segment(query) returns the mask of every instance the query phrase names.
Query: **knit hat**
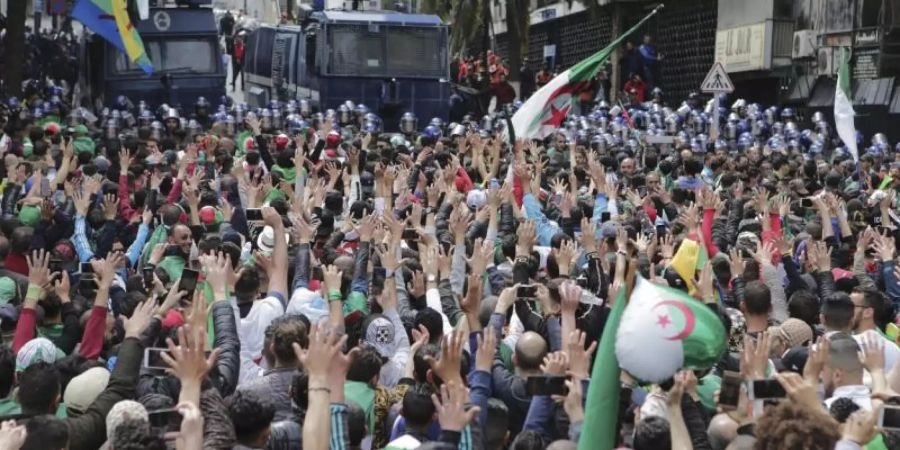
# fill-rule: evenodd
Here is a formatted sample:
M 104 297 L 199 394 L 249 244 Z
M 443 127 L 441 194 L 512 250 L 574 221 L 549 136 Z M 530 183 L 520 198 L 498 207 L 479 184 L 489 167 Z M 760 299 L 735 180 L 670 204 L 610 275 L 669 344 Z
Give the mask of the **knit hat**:
M 367 318 L 365 330 L 365 342 L 375 348 L 382 357 L 389 358 L 395 353 L 395 329 L 391 321 L 386 317 L 380 314 L 376 314 Z
M 294 183 L 296 176 L 296 168 L 292 167 L 283 167 L 279 165 L 274 165 L 272 169 L 272 173 L 278 173 L 283 179 L 289 183 Z
M 798 346 L 813 339 L 813 332 L 809 325 L 805 322 L 796 318 L 789 318 L 782 323 L 776 330 L 777 336 L 785 343 L 787 348 Z
M 482 207 L 486 202 L 486 193 L 482 190 L 474 190 L 474 189 L 468 192 L 466 201 L 468 206 L 474 209 L 478 209 Z
M 25 226 L 35 227 L 40 221 L 41 217 L 41 211 L 38 207 L 34 206 L 23 206 L 20 210 L 18 216 L 20 222 Z
M 257 245 L 261 251 L 266 252 L 272 252 L 274 249 L 275 240 L 274 242 L 274 229 L 270 226 L 266 226 L 260 234 L 257 239 Z M 288 235 L 289 234 L 285 233 L 285 240 L 288 241 Z
M 13 300 L 17 297 L 17 287 L 16 283 L 12 278 L 8 277 L 0 277 L 0 305 L 6 304 Z
M 199 212 L 199 218 L 202 223 L 206 225 L 211 225 L 216 224 L 221 222 L 221 217 L 218 211 L 212 206 L 207 205 L 201 208 Z
M 33 364 L 43 362 L 43 363 L 52 364 L 65 356 L 63 352 L 56 347 L 48 338 L 36 338 L 27 342 L 18 352 L 16 358 L 16 372 L 22 372 Z
M 107 386 L 111 372 L 102 367 L 94 367 L 73 378 L 66 388 L 63 398 L 65 404 L 69 411 L 74 411 L 80 413 L 85 412 L 93 402 Z
M 122 400 L 114 405 L 106 417 L 106 432 L 108 441 L 112 441 L 116 430 L 121 424 L 127 420 L 135 420 L 145 422 L 149 428 L 149 415 L 146 409 L 142 404 L 132 400 Z

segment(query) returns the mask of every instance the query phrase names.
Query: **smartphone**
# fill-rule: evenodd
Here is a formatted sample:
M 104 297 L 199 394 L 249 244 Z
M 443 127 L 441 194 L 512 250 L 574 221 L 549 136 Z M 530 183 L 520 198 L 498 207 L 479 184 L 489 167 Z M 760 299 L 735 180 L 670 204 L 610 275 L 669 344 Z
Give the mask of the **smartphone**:
M 52 259 L 49 261 L 48 268 L 51 273 L 55 273 L 60 272 L 63 270 L 63 261 L 58 259 Z
M 162 409 L 152 410 L 148 411 L 148 418 L 151 429 L 163 432 L 178 432 L 180 429 L 182 418 L 181 414 L 174 408 L 164 408 Z
M 189 299 L 193 298 L 193 294 L 197 284 L 199 276 L 199 272 L 195 270 L 189 269 L 184 269 L 181 276 L 178 289 L 181 291 L 187 291 L 187 298 Z
M 884 406 L 879 417 L 878 426 L 881 428 L 891 430 L 893 431 L 900 430 L 900 406 L 892 405 L 884 405 Z
M 263 219 L 262 215 L 261 210 L 256 208 L 246 209 L 245 211 L 246 221 L 262 221 Z
M 418 239 L 419 236 L 417 231 L 413 228 L 405 228 L 402 234 L 402 239 L 405 240 L 414 240 Z
M 769 379 L 765 380 L 754 380 L 749 386 L 748 391 L 748 395 L 751 400 L 770 399 L 780 399 L 786 397 L 786 392 L 780 382 L 774 379 Z
M 536 298 L 536 291 L 537 287 L 533 285 L 526 285 L 517 287 L 517 298 Z
M 311 278 L 317 280 L 321 281 L 324 280 L 324 276 L 323 271 L 321 267 L 316 267 L 312 269 L 311 274 Z
M 89 289 L 97 289 L 98 287 L 97 283 L 95 279 L 92 265 L 88 262 L 89 263 L 80 263 L 80 270 L 81 274 L 79 280 L 79 284 L 83 287 Z
M 733 410 L 737 408 L 740 396 L 741 386 L 741 379 L 739 373 L 731 371 L 725 371 L 720 388 L 718 403 L 723 410 Z
M 383 267 L 375 267 L 373 270 L 372 283 L 373 291 L 379 293 L 383 290 L 386 277 L 386 269 Z
M 154 282 L 154 267 L 144 267 L 142 270 L 143 279 L 145 287 L 148 291 L 152 291 Z
M 161 354 L 168 351 L 168 348 L 156 347 L 150 347 L 145 349 L 143 363 L 143 367 L 150 369 L 156 369 L 165 370 L 171 367 L 162 359 Z M 205 351 L 207 359 L 211 351 Z
M 655 230 L 656 228 L 656 236 L 661 239 L 661 238 L 665 236 L 667 232 L 667 226 L 665 225 L 656 225 Z
M 808 198 L 802 198 L 801 201 L 801 207 L 804 208 L 811 208 L 813 207 L 813 203 L 812 199 L 807 197 Z
M 607 222 L 611 219 L 611 215 L 610 212 L 606 211 L 605 211 L 601 213 L 601 223 L 603 223 Z
M 559 376 L 542 375 L 538 376 L 531 376 L 526 379 L 526 390 L 527 394 L 532 396 L 537 395 L 547 396 L 550 395 L 567 395 L 568 391 L 565 382 L 567 378 L 564 376 Z
M 151 348 L 146 348 L 144 352 L 143 367 L 150 369 L 166 370 L 170 368 L 168 364 L 162 359 L 161 354 L 169 350 L 166 348 L 157 348 L 149 347 Z
M 42 177 L 41 188 L 41 196 L 45 198 L 50 196 L 51 194 L 50 182 L 45 176 L 43 179 Z

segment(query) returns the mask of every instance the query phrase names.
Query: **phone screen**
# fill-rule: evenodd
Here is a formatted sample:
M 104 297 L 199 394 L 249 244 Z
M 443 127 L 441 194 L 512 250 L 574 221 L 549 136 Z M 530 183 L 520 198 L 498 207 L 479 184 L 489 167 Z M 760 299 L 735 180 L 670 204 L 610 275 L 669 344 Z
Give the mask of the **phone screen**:
M 182 273 L 181 278 L 179 285 L 179 291 L 186 291 L 188 294 L 187 298 L 192 298 L 195 289 L 198 281 L 199 276 L 199 272 L 195 270 L 189 269 L 184 269 Z
M 63 268 L 63 261 L 58 259 L 51 259 L 49 262 L 48 268 L 52 274 L 53 273 L 61 272 Z
M 418 239 L 418 235 L 417 231 L 413 228 L 408 228 L 403 231 L 402 235 L 402 239 L 405 240 L 414 240 Z
M 778 399 L 786 397 L 786 392 L 781 384 L 778 380 L 770 379 L 772 380 L 759 380 L 753 381 L 749 394 L 751 399 Z
M 737 407 L 739 401 L 741 386 L 741 380 L 739 374 L 735 372 L 725 371 L 720 389 L 719 398 L 719 405 L 724 409 L 733 409 Z
M 801 207 L 806 208 L 812 208 L 813 206 L 813 202 L 811 198 L 802 198 L 801 201 Z
M 154 269 L 151 267 L 144 267 L 142 270 L 143 279 L 146 289 L 152 290 L 153 286 L 154 276 Z
M 900 406 L 889 405 L 885 405 L 880 416 L 879 425 L 881 428 L 895 430 L 900 430 Z
M 606 211 L 605 211 L 601 213 L 601 223 L 603 223 L 607 222 L 611 219 L 611 215 L 610 212 Z
M 375 267 L 373 271 L 372 281 L 373 291 L 379 293 L 383 290 L 386 276 L 386 269 L 383 267 Z
M 254 208 L 252 209 L 247 209 L 245 213 L 247 221 L 262 221 L 263 219 L 262 214 L 260 209 Z
M 565 384 L 566 378 L 565 376 L 554 376 L 542 375 L 528 377 L 526 381 L 526 392 L 530 395 L 566 395 L 568 392 L 567 388 Z
M 175 408 L 164 408 L 155 410 L 148 411 L 148 419 L 151 429 L 161 432 L 176 432 L 180 431 L 182 416 Z
M 517 289 L 517 298 L 536 298 L 536 291 L 537 287 L 533 285 L 527 285 L 525 286 L 519 286 Z
M 162 359 L 161 354 L 168 351 L 168 348 L 155 347 L 145 348 L 144 354 L 143 367 L 150 369 L 154 369 L 165 370 L 171 367 Z M 208 357 L 211 351 L 205 351 L 206 358 Z

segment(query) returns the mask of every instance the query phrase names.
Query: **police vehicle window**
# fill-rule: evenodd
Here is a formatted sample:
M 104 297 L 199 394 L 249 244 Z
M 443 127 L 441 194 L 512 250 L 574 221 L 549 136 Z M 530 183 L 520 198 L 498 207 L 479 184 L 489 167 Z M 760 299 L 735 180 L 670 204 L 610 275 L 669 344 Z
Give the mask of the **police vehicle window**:
M 217 54 L 213 42 L 208 40 L 194 39 L 170 40 L 163 41 L 145 41 L 145 48 L 148 52 L 151 60 L 153 62 L 155 71 L 169 71 L 189 73 L 212 73 L 216 71 Z M 117 50 L 113 49 L 115 57 L 115 73 L 125 73 L 142 71 L 138 66 L 130 62 L 126 54 Z
M 387 47 L 392 50 L 387 61 L 387 73 L 392 76 L 400 76 L 430 78 L 438 78 L 446 76 L 446 65 L 447 57 L 445 53 L 446 45 L 443 45 L 442 29 L 435 28 L 391 27 L 387 32 Z
M 332 49 L 329 67 L 329 72 L 338 75 L 385 75 L 384 40 L 383 31 L 379 30 L 375 31 L 371 30 L 365 25 L 348 25 L 342 24 L 329 26 L 328 31 L 330 35 L 329 43 Z

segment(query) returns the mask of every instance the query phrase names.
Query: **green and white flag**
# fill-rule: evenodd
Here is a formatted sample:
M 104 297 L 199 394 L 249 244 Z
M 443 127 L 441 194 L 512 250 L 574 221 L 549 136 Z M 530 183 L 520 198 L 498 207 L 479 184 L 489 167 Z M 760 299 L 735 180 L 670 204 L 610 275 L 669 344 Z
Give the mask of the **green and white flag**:
M 654 284 L 642 278 L 638 278 L 627 307 L 624 312 L 616 336 L 616 356 L 620 367 L 639 380 L 657 383 L 672 377 L 679 369 L 706 369 L 719 361 L 727 346 L 727 336 L 725 328 L 718 316 L 710 307 L 679 290 Z
M 834 114 L 836 129 L 839 136 L 853 157 L 854 161 L 858 161 L 858 153 L 855 126 L 854 121 L 855 112 L 852 105 L 851 98 L 852 94 L 851 87 L 849 60 L 846 48 L 841 48 L 840 57 L 840 63 L 838 73 L 838 81 L 836 87 L 834 105 Z
M 630 35 L 636 31 L 651 17 L 659 10 L 661 6 L 655 9 L 634 26 L 601 50 L 573 66 L 557 76 L 531 96 L 514 115 L 511 120 L 515 138 L 520 139 L 542 139 L 559 129 L 571 109 L 572 95 L 579 92 L 586 87 L 590 81 L 607 61 L 615 49 Z

